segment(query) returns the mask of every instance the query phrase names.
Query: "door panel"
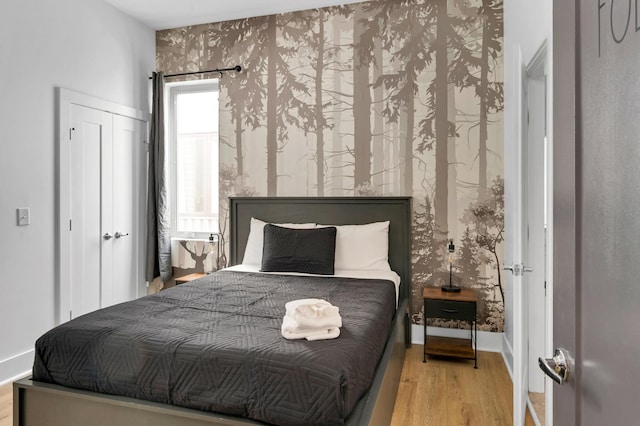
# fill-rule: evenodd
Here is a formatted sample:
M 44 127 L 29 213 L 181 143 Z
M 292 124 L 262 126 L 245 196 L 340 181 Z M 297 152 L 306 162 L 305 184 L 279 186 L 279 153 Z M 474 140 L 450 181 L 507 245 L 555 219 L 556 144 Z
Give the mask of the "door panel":
M 637 212 L 640 201 L 640 146 L 639 142 L 640 82 L 637 71 L 640 60 L 640 35 L 637 30 L 636 10 L 632 2 L 568 2 L 557 0 L 554 4 L 554 16 L 562 16 L 562 22 L 554 22 L 554 57 L 557 77 L 555 98 L 566 110 L 557 107 L 554 119 L 563 138 L 555 137 L 557 175 L 554 180 L 554 198 L 562 226 L 559 233 L 555 222 L 554 244 L 568 250 L 568 258 L 561 249 L 555 252 L 563 257 L 562 266 L 554 267 L 555 287 L 554 302 L 554 344 L 568 349 L 575 359 L 574 374 L 568 386 L 558 387 L 554 393 L 554 423 L 560 425 L 629 425 L 638 423 L 636 406 L 640 373 L 637 364 L 640 354 L 639 310 L 640 290 L 637 281 L 640 271 L 639 252 L 640 216 Z M 572 124 L 576 127 L 574 140 L 570 132 Z M 570 83 L 567 76 L 576 78 Z
M 544 393 L 544 375 L 537 365 L 537 358 L 544 354 L 545 326 L 546 315 L 545 304 L 545 244 L 544 211 L 545 207 L 544 194 L 544 149 L 546 104 L 544 76 L 534 76 L 530 74 L 528 78 L 528 118 L 527 135 L 523 158 L 525 188 L 523 197 L 527 206 L 523 208 L 524 238 L 523 260 L 525 265 L 531 267 L 531 271 L 524 274 L 523 283 L 527 297 L 529 319 L 528 324 L 529 336 L 527 348 L 529 381 L 528 388 L 529 392 Z
M 640 81 L 637 76 L 640 59 L 640 36 L 638 32 L 638 10 L 631 3 L 621 2 L 599 9 L 590 2 L 583 1 L 580 13 L 580 113 L 581 161 L 578 186 L 580 190 L 579 223 L 580 256 L 579 263 L 581 314 L 580 333 L 581 353 L 578 361 L 582 372 L 580 387 L 581 414 L 584 424 L 598 425 L 607 424 L 638 424 L 637 404 L 640 379 L 640 329 L 637 324 L 640 319 L 640 287 L 637 280 L 640 275 L 640 216 L 638 212 L 640 205 L 640 118 Z M 599 20 L 604 30 L 600 34 L 593 23 Z M 625 28 L 630 30 L 625 38 Z
M 110 243 L 102 239 L 101 206 L 101 165 L 102 150 L 110 148 L 111 132 L 111 117 L 108 113 L 72 104 L 70 112 L 71 127 L 70 162 L 75 166 L 70 169 L 71 217 L 71 236 L 70 241 L 71 249 L 71 280 L 70 293 L 71 309 L 73 317 L 98 309 L 103 302 L 101 273 L 103 245 Z
M 142 192 L 137 165 L 140 161 L 144 134 L 144 123 L 137 120 L 121 116 L 113 116 L 113 131 L 114 135 L 112 172 L 113 190 L 112 194 L 113 206 L 113 231 L 115 235 L 113 247 L 113 266 L 112 270 L 113 288 L 113 303 L 118 303 L 136 298 L 137 294 L 138 259 L 137 242 L 141 240 L 140 231 L 137 221 L 141 196 Z
M 526 406 L 528 395 L 528 365 L 527 361 L 528 345 L 528 306 L 525 289 L 526 275 L 519 272 L 515 273 L 512 270 L 513 296 L 513 320 L 514 326 L 513 363 L 514 375 L 513 379 L 514 391 L 514 416 L 513 425 L 523 425 L 525 420 Z M 528 99 L 527 74 L 526 66 L 521 59 L 519 81 L 515 82 L 520 88 L 519 123 L 523 123 L 521 127 L 520 139 L 518 143 L 519 159 L 517 180 L 519 193 L 518 201 L 517 227 L 520 231 L 513 235 L 514 253 L 514 264 L 521 264 L 523 259 L 526 259 L 526 234 L 525 230 L 526 218 L 526 199 L 525 188 L 526 170 L 525 163 L 526 155 L 522 152 L 526 146 L 525 142 L 527 138 L 527 128 L 525 124 L 527 120 Z

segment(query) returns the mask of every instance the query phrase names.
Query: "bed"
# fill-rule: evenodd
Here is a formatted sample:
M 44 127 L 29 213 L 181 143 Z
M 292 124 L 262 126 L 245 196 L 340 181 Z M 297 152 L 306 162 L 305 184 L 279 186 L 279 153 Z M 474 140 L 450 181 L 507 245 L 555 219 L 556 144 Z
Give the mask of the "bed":
M 369 197 L 365 198 L 234 198 L 230 200 L 230 264 L 238 264 L 244 254 L 252 216 L 273 223 L 310 221 L 327 224 L 359 224 L 390 220 L 389 235 L 389 264 L 401 277 L 399 289 L 379 285 L 374 292 L 366 279 L 347 279 L 350 285 L 362 287 L 359 299 L 365 299 L 368 293 L 375 299 L 390 298 L 399 308 L 384 315 L 376 313 L 372 316 L 388 316 L 388 324 L 377 325 L 389 339 L 378 343 L 380 360 L 369 359 L 374 378 L 347 379 L 349 382 L 366 381 L 366 389 L 341 390 L 345 407 L 327 406 L 326 410 L 338 412 L 338 417 L 317 417 L 316 424 L 328 423 L 356 425 L 389 423 L 404 357 L 404 347 L 409 341 L 406 309 L 410 282 L 410 199 L 406 197 Z M 81 386 L 92 390 L 91 386 L 71 384 L 74 388 L 52 384 L 47 381 L 22 380 L 14 385 L 14 416 L 16 425 L 39 424 L 216 424 L 225 425 L 246 424 L 304 424 L 311 421 L 304 420 L 299 407 L 268 417 L 274 407 L 260 408 L 262 415 L 248 414 L 261 420 L 261 423 L 241 418 L 249 415 L 197 404 L 185 409 L 184 399 L 199 400 L 188 392 L 184 398 L 174 397 L 169 401 L 132 391 L 119 396 L 75 389 Z M 184 299 L 206 303 L 207 298 L 228 299 L 230 292 L 240 294 L 254 310 L 263 310 L 267 313 L 266 328 L 252 331 L 253 340 L 267 339 L 279 319 L 270 303 L 260 306 L 262 288 L 277 289 L 269 292 L 296 292 L 300 278 L 277 274 L 257 276 L 256 295 L 249 291 L 251 285 L 242 280 L 252 273 L 225 271 L 187 285 L 179 291 L 166 291 L 147 307 L 148 297 L 124 305 L 140 310 L 168 312 L 161 307 L 168 303 L 183 304 Z M 320 277 L 309 277 L 316 289 L 327 283 L 326 297 L 330 297 L 348 284 L 329 282 Z M 92 315 L 96 323 L 106 323 L 105 314 L 121 318 L 125 322 L 135 322 L 116 307 Z M 259 365 L 250 374 L 259 380 L 269 382 L 269 374 L 258 374 L 270 369 Z M 345 370 L 366 369 L 367 358 L 361 358 Z M 343 341 L 358 334 L 357 330 L 347 328 Z M 303 395 L 305 388 L 316 388 L 304 383 L 294 392 Z M 360 320 L 349 317 L 348 309 L 344 309 L 345 319 L 354 324 Z M 352 355 L 346 355 L 332 363 L 342 365 Z M 231 316 L 242 315 L 247 305 L 240 303 L 236 309 L 241 311 Z M 321 346 L 329 354 L 334 341 Z M 280 371 L 287 366 L 287 359 L 280 359 Z M 178 363 L 181 352 L 174 352 L 173 363 Z M 247 352 L 255 345 L 260 351 L 260 343 L 252 342 Z M 276 405 L 287 405 L 280 396 Z M 319 377 L 305 378 L 315 384 Z M 357 340 L 353 343 L 363 345 L 367 341 Z M 222 364 L 217 359 L 211 368 Z M 278 384 L 283 386 L 286 381 L 278 379 Z M 296 297 L 306 295 L 303 289 Z M 219 411 L 212 414 L 201 410 Z M 318 411 L 321 415 L 324 409 L 321 405 Z M 256 359 L 255 354 L 244 358 Z M 185 352 L 184 358 L 194 354 Z M 41 371 L 36 371 L 40 377 L 44 377 Z M 197 379 L 201 372 L 192 375 Z M 361 323 L 367 326 L 369 319 Z M 231 307 L 224 312 L 229 315 Z M 302 380 L 296 376 L 293 381 Z

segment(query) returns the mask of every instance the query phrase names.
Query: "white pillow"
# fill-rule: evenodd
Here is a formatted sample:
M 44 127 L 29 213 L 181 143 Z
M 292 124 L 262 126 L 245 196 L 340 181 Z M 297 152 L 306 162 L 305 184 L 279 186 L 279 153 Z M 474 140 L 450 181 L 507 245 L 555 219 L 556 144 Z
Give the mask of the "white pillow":
M 359 225 L 342 225 L 336 226 L 337 230 L 335 256 L 335 270 L 383 270 L 387 271 L 391 270 L 388 261 L 388 243 L 389 221 Z M 327 226 L 335 226 L 333 225 L 318 225 L 318 227 Z
M 250 224 L 250 231 L 247 242 L 242 263 L 245 265 L 261 265 L 262 260 L 264 237 L 264 228 L 266 222 L 252 217 Z M 283 223 L 281 224 L 273 224 L 275 225 L 287 228 L 300 229 L 311 229 L 316 228 L 316 223 Z

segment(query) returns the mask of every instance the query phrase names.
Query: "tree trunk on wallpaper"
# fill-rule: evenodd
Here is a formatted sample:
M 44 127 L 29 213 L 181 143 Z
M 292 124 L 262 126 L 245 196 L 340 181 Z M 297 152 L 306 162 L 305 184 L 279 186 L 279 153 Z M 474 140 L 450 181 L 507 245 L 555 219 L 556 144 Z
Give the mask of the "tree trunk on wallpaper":
M 406 158 L 412 155 L 410 151 L 412 148 L 407 132 L 408 123 L 409 119 L 407 110 L 408 106 L 402 103 L 399 107 L 397 124 L 398 130 L 398 161 L 399 172 L 397 184 L 402 195 L 413 195 L 412 188 L 412 183 L 413 179 L 412 172 L 412 162 L 407 163 Z
M 342 106 L 340 101 L 342 90 L 342 79 L 340 66 L 342 49 L 340 48 L 342 41 L 342 25 L 334 19 L 333 33 L 332 37 L 335 48 L 335 56 L 334 60 L 336 64 L 333 71 L 333 85 L 334 97 L 332 117 L 333 121 L 332 135 L 331 170 L 331 181 L 332 195 L 336 196 L 340 196 L 344 195 L 344 180 L 343 176 L 344 172 L 343 157 L 342 152 L 344 148 L 342 142 L 343 138 L 341 133 L 342 115 Z
M 371 101 L 369 78 L 370 68 L 368 58 L 368 54 L 360 44 L 362 36 L 366 29 L 367 17 L 360 6 L 356 4 L 354 18 L 353 77 L 354 81 L 353 88 L 354 139 L 354 194 L 358 195 L 358 187 L 366 187 L 370 184 L 371 174 L 371 119 L 370 115 Z
M 400 184 L 401 180 L 400 171 L 400 158 L 399 151 L 400 135 L 398 123 L 390 123 L 391 128 L 392 140 L 389 146 L 389 148 L 392 154 L 388 158 L 388 162 L 386 168 L 389 178 L 387 181 L 392 183 L 393 187 L 393 194 L 410 195 L 401 192 Z
M 376 85 L 373 90 L 374 127 L 372 138 L 372 184 L 377 193 L 383 194 L 385 189 L 384 174 L 384 146 L 385 142 L 384 138 L 383 101 L 383 89 L 382 85 Z M 375 83 L 383 74 L 383 60 L 382 41 L 379 36 L 374 39 L 374 57 L 373 80 Z
M 199 31 L 197 36 L 198 54 L 198 69 L 201 70 L 206 69 L 207 64 L 208 60 L 207 55 L 207 47 L 205 43 L 205 35 L 203 31 Z M 201 26 L 204 28 L 206 26 Z
M 389 123 L 387 131 L 389 135 L 388 140 L 385 132 L 385 141 L 383 149 L 384 150 L 383 155 L 383 180 L 387 194 L 400 195 L 395 187 L 394 176 L 395 166 L 396 162 L 394 145 L 396 140 L 396 134 L 395 123 Z
M 243 164 L 243 160 L 242 135 L 243 131 L 242 126 L 242 109 L 237 103 L 233 108 L 234 117 L 235 125 L 236 147 L 236 152 L 237 170 L 238 176 L 243 176 L 244 172 Z
M 404 195 L 413 195 L 413 174 L 414 142 L 415 108 L 415 97 L 416 83 L 411 77 L 407 83 L 408 87 L 406 101 L 405 99 L 406 109 L 406 135 L 404 141 L 405 146 L 403 159 L 402 161 L 404 165 Z M 407 75 L 409 76 L 413 75 L 413 71 L 408 69 Z
M 478 201 L 483 202 L 488 197 L 487 178 L 487 119 L 487 98 L 489 58 L 488 57 L 488 51 L 489 45 L 488 40 L 489 36 L 488 25 L 488 18 L 482 15 L 483 26 L 481 55 L 480 82 L 479 92 L 480 96 L 479 136 L 478 153 L 479 175 Z M 490 0 L 483 0 L 483 5 L 486 5 Z
M 442 238 L 446 238 L 448 231 L 448 107 L 448 68 L 447 29 L 448 25 L 447 0 L 437 0 L 437 38 L 435 42 L 436 58 L 435 93 L 435 115 L 436 145 L 435 149 L 436 165 L 435 198 L 434 202 L 436 227 Z
M 457 232 L 458 215 L 457 170 L 456 143 L 457 137 L 454 132 L 450 132 L 448 136 L 448 147 L 447 149 L 448 155 L 448 224 L 449 238 L 457 238 Z M 455 91 L 455 86 L 452 84 L 448 84 L 448 120 L 454 129 L 457 117 Z
M 325 190 L 324 185 L 325 177 L 324 172 L 325 168 L 324 147 L 324 132 L 325 126 L 323 97 L 322 93 L 323 87 L 324 56 L 325 52 L 325 32 L 324 28 L 325 22 L 325 18 L 323 10 L 319 8 L 318 13 L 319 28 L 317 38 L 317 58 L 315 68 L 315 118 L 316 136 L 317 186 L 317 195 L 321 197 L 325 195 Z
M 277 34 L 276 21 L 276 15 L 272 15 L 268 17 L 267 38 L 267 49 L 268 53 L 267 76 L 267 139 L 266 143 L 267 155 L 267 196 L 277 196 L 277 180 L 278 176 L 277 171 L 277 152 L 278 148 L 277 133 L 277 104 L 278 100 L 277 91 L 277 76 L 276 63 L 277 51 L 276 38 Z
M 203 69 L 203 45 L 202 41 L 203 35 L 203 26 L 196 26 L 190 27 L 187 31 L 187 38 L 186 49 L 187 57 L 186 70 L 187 72 L 191 70 L 196 71 Z

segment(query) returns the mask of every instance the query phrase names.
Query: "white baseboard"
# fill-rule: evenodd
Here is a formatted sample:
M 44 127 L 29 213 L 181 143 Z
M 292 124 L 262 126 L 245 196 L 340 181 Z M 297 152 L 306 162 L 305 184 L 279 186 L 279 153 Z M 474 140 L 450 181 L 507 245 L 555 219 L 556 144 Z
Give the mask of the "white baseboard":
M 0 361 L 0 387 L 31 374 L 31 368 L 32 370 L 35 351 L 33 349 Z
M 496 333 L 492 332 L 478 331 L 477 336 L 477 346 L 478 350 L 492 352 L 502 352 L 502 347 L 503 333 Z M 428 326 L 427 331 L 428 335 L 458 338 L 469 338 L 470 333 L 469 330 L 432 327 Z M 424 344 L 424 329 L 422 325 L 412 324 L 411 328 L 412 338 L 412 343 L 421 345 Z
M 501 350 L 506 367 L 510 377 L 513 383 L 513 350 L 506 337 L 504 333 L 502 343 L 502 350 Z

